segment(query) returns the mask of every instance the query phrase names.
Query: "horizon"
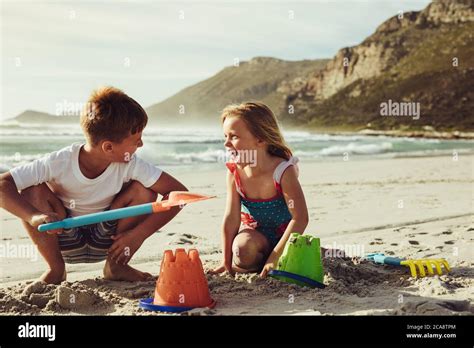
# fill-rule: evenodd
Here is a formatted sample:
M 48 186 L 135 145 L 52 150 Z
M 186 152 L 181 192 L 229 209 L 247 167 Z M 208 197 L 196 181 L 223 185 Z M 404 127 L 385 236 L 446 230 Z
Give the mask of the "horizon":
M 157 2 L 141 1 L 137 3 L 121 2 L 114 7 L 110 1 L 55 3 L 39 1 L 34 3 L 2 1 L 2 85 L 0 122 L 13 118 L 27 110 L 31 110 L 55 115 L 58 105 L 65 101 L 73 104 L 84 103 L 92 90 L 102 85 L 112 85 L 122 89 L 146 108 L 163 100 L 196 83 L 211 77 L 224 68 L 233 65 L 235 58 L 242 62 L 257 57 L 268 57 L 290 61 L 324 59 L 330 59 L 342 48 L 359 44 L 382 23 L 399 12 L 418 11 L 429 5 L 429 0 L 411 0 L 398 4 L 381 1 L 347 1 L 300 1 L 295 3 L 276 1 L 252 3 L 239 1 L 216 2 L 212 1 Z M 340 11 L 350 4 L 350 12 Z

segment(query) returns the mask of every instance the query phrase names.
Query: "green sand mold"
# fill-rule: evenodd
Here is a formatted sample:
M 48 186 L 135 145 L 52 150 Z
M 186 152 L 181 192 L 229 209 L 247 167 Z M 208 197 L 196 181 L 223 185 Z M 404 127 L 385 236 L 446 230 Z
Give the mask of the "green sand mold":
M 278 262 L 276 270 L 290 273 L 305 277 L 318 282 L 322 284 L 324 279 L 324 273 L 320 251 L 320 239 L 309 235 L 302 235 L 298 233 L 292 233 L 290 237 Z M 293 283 L 302 286 L 308 286 L 308 284 L 291 278 L 278 275 L 271 275 L 275 278 L 289 283 Z

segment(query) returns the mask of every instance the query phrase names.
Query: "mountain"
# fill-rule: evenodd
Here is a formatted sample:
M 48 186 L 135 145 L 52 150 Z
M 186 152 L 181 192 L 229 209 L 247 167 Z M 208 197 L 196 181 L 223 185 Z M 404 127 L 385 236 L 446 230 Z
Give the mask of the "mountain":
M 305 83 L 301 85 L 301 76 L 297 85 L 289 81 L 280 87 L 280 91 L 285 94 L 286 106 L 293 105 L 296 114 L 290 117 L 283 115 L 285 121 L 298 125 L 303 124 L 322 129 L 359 129 L 363 128 L 411 130 L 432 129 L 448 131 L 461 130 L 474 130 L 474 22 L 473 1 L 440 0 L 432 3 L 422 11 L 404 13 L 402 18 L 394 16 L 378 27 L 375 33 L 356 46 L 341 49 L 327 64 L 324 69 L 312 72 L 304 78 Z M 387 117 L 381 115 L 382 104 L 392 103 L 419 103 L 420 115 L 418 119 L 414 117 Z
M 26 123 L 35 124 L 39 123 L 43 124 L 44 123 L 67 124 L 74 123 L 79 124 L 79 116 L 58 116 L 42 112 L 31 110 L 27 110 L 15 117 L 14 120 L 20 123 Z
M 184 89 L 171 97 L 157 104 L 150 106 L 146 110 L 150 118 L 150 122 L 170 122 L 174 124 L 182 122 L 191 123 L 215 123 L 222 109 L 228 104 L 251 100 L 259 100 L 278 110 L 284 107 L 285 103 L 284 95 L 278 89 L 283 82 L 291 79 L 294 84 L 298 84 L 298 77 L 307 75 L 324 67 L 328 60 L 316 60 L 288 61 L 265 57 L 257 57 L 247 61 L 241 62 L 236 66 L 227 67 L 210 78 Z
M 474 94 L 474 20 L 472 0 L 439 0 L 431 3 L 423 11 L 409 12 L 390 18 L 379 26 L 374 33 L 356 46 L 343 48 L 330 60 L 304 61 L 289 62 L 272 58 L 255 58 L 236 67 L 228 67 L 212 77 L 189 87 L 160 103 L 150 106 L 147 110 L 152 120 L 178 122 L 180 121 L 215 122 L 220 110 L 229 103 L 250 100 L 260 100 L 269 105 L 275 112 L 282 123 L 293 126 L 323 130 L 360 130 L 365 128 L 384 130 L 412 130 L 433 129 L 443 131 L 474 131 L 474 125 Z M 420 115 L 418 119 L 414 117 L 387 117 L 381 115 L 381 105 L 389 103 L 413 103 L 419 105 Z M 184 115 L 179 113 L 180 106 L 184 107 Z

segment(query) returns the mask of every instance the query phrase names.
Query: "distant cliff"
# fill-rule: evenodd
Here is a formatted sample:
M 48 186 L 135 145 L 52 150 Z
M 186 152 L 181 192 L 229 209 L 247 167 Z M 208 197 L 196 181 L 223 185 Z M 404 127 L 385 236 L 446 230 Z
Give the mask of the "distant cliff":
M 427 126 L 442 130 L 474 130 L 474 14 L 472 1 L 461 1 L 447 0 L 432 2 L 424 11 L 404 13 L 402 18 L 394 16 L 379 26 L 374 34 L 367 38 L 359 45 L 342 49 L 327 64 L 324 69 L 312 72 L 304 78 L 304 84 L 298 76 L 298 84 L 287 81 L 278 88 L 286 97 L 286 108 L 281 110 L 283 119 L 295 125 L 306 124 L 322 128 L 334 128 L 419 129 Z M 380 113 L 380 104 L 389 101 L 401 103 L 419 103 L 421 111 L 419 119 L 415 120 L 409 117 L 382 117 Z M 294 108 L 294 114 L 286 113 L 287 108 Z

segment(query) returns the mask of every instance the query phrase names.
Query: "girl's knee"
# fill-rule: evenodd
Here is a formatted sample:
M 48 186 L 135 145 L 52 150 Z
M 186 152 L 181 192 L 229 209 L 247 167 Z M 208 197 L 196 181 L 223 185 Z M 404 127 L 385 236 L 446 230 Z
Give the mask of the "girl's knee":
M 250 269 L 254 269 L 259 267 L 262 261 L 263 257 L 262 251 L 258 247 L 253 241 L 249 240 L 245 242 L 240 242 L 234 243 L 232 248 L 234 264 L 241 268 Z

